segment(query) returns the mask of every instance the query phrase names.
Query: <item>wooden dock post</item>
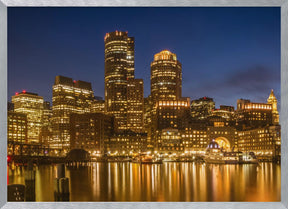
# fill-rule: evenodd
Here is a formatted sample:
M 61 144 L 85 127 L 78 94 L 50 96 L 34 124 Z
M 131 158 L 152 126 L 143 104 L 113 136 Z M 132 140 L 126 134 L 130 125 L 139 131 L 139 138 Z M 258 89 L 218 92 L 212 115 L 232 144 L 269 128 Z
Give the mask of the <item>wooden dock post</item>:
M 32 161 L 29 161 L 27 167 L 27 169 L 25 173 L 25 201 L 34 201 L 36 200 L 35 189 L 35 172 L 33 168 L 33 164 Z
M 58 164 L 57 167 L 57 176 L 54 182 L 54 197 L 55 201 L 70 201 L 69 181 L 69 178 L 66 178 L 65 175 L 65 165 L 63 164 Z

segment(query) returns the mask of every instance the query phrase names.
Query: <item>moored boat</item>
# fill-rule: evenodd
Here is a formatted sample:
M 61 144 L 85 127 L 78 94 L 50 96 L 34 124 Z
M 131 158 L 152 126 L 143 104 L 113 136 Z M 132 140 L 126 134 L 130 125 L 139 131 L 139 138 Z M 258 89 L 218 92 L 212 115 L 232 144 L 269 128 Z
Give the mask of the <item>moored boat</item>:
M 229 152 L 224 150 L 220 147 L 218 143 L 213 140 L 212 141 L 208 146 L 205 153 L 204 160 L 206 163 L 219 164 L 250 164 L 248 163 L 254 164 L 258 163 L 258 160 L 256 156 L 253 152 L 249 152 L 245 153 L 238 151 L 233 151 Z

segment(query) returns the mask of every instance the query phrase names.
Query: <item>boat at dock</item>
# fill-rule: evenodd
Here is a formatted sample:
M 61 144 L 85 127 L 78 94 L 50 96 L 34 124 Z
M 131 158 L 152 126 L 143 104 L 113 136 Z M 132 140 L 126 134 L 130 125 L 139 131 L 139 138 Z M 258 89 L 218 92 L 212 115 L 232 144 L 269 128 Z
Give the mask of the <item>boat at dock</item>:
M 145 156 L 138 157 L 133 159 L 132 162 L 136 163 L 145 164 L 162 164 L 162 160 L 157 158 L 152 157 L 152 156 L 147 155 Z
M 205 153 L 204 158 L 205 163 L 218 164 L 255 164 L 259 163 L 257 158 L 253 152 L 244 153 L 239 151 L 226 151 L 221 148 L 218 143 L 213 140 L 212 141 L 208 146 Z

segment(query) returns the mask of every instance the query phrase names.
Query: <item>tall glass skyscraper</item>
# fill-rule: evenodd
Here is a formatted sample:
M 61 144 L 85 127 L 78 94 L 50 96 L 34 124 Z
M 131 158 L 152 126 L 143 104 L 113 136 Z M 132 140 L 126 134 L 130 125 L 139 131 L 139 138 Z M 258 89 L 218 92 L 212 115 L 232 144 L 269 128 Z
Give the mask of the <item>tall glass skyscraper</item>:
M 151 95 L 154 102 L 161 100 L 176 100 L 181 98 L 182 84 L 182 68 L 181 64 L 177 59 L 176 54 L 173 53 L 167 50 L 164 50 L 154 55 L 154 60 L 151 64 Z
M 129 81 L 134 78 L 134 37 L 128 37 L 128 32 L 115 31 L 106 34 L 104 39 L 105 45 L 105 108 L 107 113 L 111 113 L 115 116 L 115 120 L 116 130 L 121 131 L 128 129 L 127 120 L 127 101 L 128 89 L 127 91 Z M 143 106 L 143 102 L 141 105 Z

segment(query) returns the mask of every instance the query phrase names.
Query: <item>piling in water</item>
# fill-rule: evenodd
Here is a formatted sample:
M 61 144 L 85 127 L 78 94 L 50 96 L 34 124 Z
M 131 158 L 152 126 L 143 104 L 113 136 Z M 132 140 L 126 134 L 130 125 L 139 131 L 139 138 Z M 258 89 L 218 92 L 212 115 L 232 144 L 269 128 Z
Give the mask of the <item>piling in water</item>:
M 54 182 L 54 197 L 55 201 L 70 201 L 69 181 L 69 178 L 66 178 L 65 175 L 65 165 L 63 164 L 58 164 L 57 167 L 57 176 Z
M 35 189 L 35 172 L 33 168 L 33 164 L 30 160 L 28 163 L 27 169 L 25 173 L 25 188 L 26 186 L 25 193 L 25 200 L 28 201 L 34 201 L 36 200 Z

